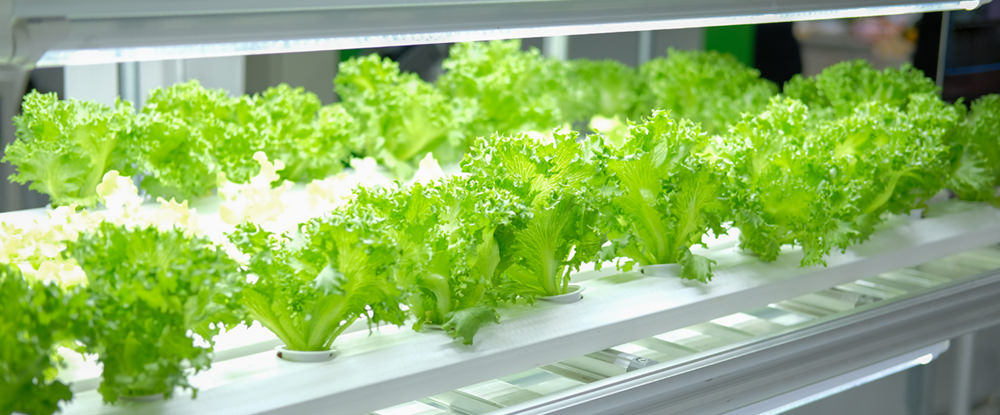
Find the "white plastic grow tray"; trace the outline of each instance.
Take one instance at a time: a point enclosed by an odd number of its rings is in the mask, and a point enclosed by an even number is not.
[[[828,267],[798,268],[801,253],[790,248],[771,264],[736,252],[732,237],[716,242],[704,253],[720,262],[712,283],[696,286],[676,279],[643,278],[634,272],[620,274],[610,270],[578,273],[574,282],[586,287],[586,298],[576,303],[515,306],[502,310],[502,324],[487,326],[480,331],[473,346],[462,346],[441,332],[417,333],[407,328],[383,327],[371,335],[363,330],[346,334],[335,342],[340,354],[335,360],[314,365],[279,361],[269,349],[216,362],[211,369],[190,379],[200,389],[196,400],[189,399],[188,393],[178,393],[173,400],[110,406],[102,404],[97,390],[80,390],[63,412],[69,414],[100,414],[147,413],[170,414],[209,413],[361,413],[598,350],[630,340],[653,335],[890,270],[918,264],[936,258],[1000,242],[1000,210],[988,206],[952,202],[937,207],[940,214],[928,219],[895,218],[868,242],[828,258]]]

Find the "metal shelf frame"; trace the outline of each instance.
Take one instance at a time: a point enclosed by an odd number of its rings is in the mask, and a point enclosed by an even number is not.
[[[476,40],[635,31],[843,17],[850,17],[975,8],[989,0],[674,0],[655,2],[640,0],[422,0],[335,1],[289,0],[279,3],[260,0],[171,1],[139,0],[4,0],[0,2],[0,13],[10,24],[0,30],[0,60],[17,66],[52,65],[316,50],[345,49]]]
[[[1000,272],[994,271],[982,277],[837,319],[815,326],[744,345],[694,361],[674,366],[654,366],[547,398],[542,402],[530,402],[503,410],[507,414],[643,413],[745,413],[763,398],[781,395],[791,389],[823,381],[833,374],[846,373],[896,357],[900,353],[941,342],[1000,323]]]

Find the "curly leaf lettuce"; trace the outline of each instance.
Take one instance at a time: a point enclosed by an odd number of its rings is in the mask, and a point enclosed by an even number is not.
[[[400,251],[395,280],[406,291],[406,302],[410,311],[417,318],[414,328],[418,330],[426,324],[443,326],[453,337],[459,338],[466,344],[471,344],[475,334],[482,325],[499,320],[494,308],[501,303],[514,299],[515,293],[506,291],[507,285],[502,280],[500,249],[494,236],[498,228],[507,227],[523,210],[512,194],[503,190],[486,187],[476,178],[452,177],[426,183],[415,183],[401,191],[360,189],[356,203],[364,208],[373,209],[388,218],[386,231]]]
[[[341,210],[321,219],[314,219],[302,225],[298,233],[281,237],[252,224],[241,224],[229,238],[249,259],[245,269],[255,278],[243,288],[241,300],[250,317],[269,329],[292,350],[311,351],[328,350],[336,338],[360,317],[366,317],[369,324],[385,322],[401,325],[404,317],[399,305],[399,292],[388,276],[396,259],[391,248],[379,230],[383,220],[367,212]]]
[[[641,65],[639,69],[642,95],[634,117],[648,114],[651,109],[667,109],[677,118],[687,118],[700,124],[703,129],[712,134],[726,133],[727,125],[739,121],[742,113],[756,114],[766,107],[770,98],[777,93],[777,87],[772,83],[760,77],[759,71],[744,65],[731,55],[713,51],[683,51],[670,48],[666,57],[653,59]]]
[[[17,167],[17,173],[9,177],[11,181],[21,184],[30,183],[29,188],[49,196],[53,205],[59,206],[73,204],[86,207],[92,206],[99,201],[94,190],[107,170],[121,170],[129,166],[123,150],[133,133],[135,115],[128,102],[117,101],[113,108],[92,102],[72,99],[62,101],[53,93],[44,94],[33,91],[23,98],[22,113],[13,119],[16,129],[17,140],[7,146],[3,160]]]
[[[655,111],[640,123],[632,124],[622,146],[611,151],[607,163],[609,202],[605,206],[608,234],[614,251],[641,265],[682,263],[681,277],[706,282],[711,278],[711,266],[715,261],[692,254],[689,249],[692,245],[701,244],[703,236],[710,230],[716,235],[724,233],[722,222],[729,217],[728,205],[725,201],[724,174],[720,165],[701,153],[705,152],[710,140],[694,123],[684,119],[676,120],[664,111]]]
[[[285,168],[279,171],[281,178],[294,182],[304,182],[325,178],[342,170],[346,161],[358,145],[354,141],[356,136],[355,121],[341,104],[323,106],[317,96],[301,87],[294,88],[284,84],[266,90],[253,98],[250,119],[242,122],[252,125],[254,134],[258,135],[261,143],[258,151],[264,151],[272,158],[285,163]]]
[[[468,157],[462,160],[462,169],[490,187],[509,190],[527,209],[526,218],[515,221],[508,229],[498,229],[496,236],[502,258],[501,265],[518,295],[529,298],[562,294],[567,292],[570,272],[583,263],[594,260],[605,239],[597,225],[598,213],[595,190],[591,187],[598,176],[593,154],[577,142],[578,133],[556,132],[550,142],[540,142],[524,134],[508,136],[498,135],[479,139]]]
[[[567,62],[567,77],[569,85],[566,89],[567,97],[560,99],[564,107],[563,111],[570,122],[585,122],[596,116],[608,117],[627,116],[635,112],[640,89],[639,77],[636,69],[614,60],[595,61],[586,59],[578,59]]]
[[[857,106],[851,115],[826,124],[818,130],[832,147],[832,157],[837,175],[831,186],[845,193],[857,210],[854,227],[857,233],[853,242],[864,241],[874,231],[874,227],[883,220],[883,213],[908,214],[911,210],[924,207],[924,202],[946,187],[950,176],[949,149],[946,139],[960,120],[960,111],[953,106],[942,101],[935,93],[911,94],[903,109],[898,109],[886,102],[872,101]]]
[[[359,133],[363,142],[361,148],[364,155],[374,157],[381,163],[392,169],[401,177],[410,177],[417,162],[428,152],[433,152],[438,159],[447,162],[455,162],[460,158],[469,141],[462,134],[465,122],[463,115],[453,101],[431,85],[421,80],[416,74],[400,72],[398,64],[387,58],[381,58],[376,54],[341,62],[335,82],[336,91],[346,110],[359,124]]]
[[[442,64],[444,72],[436,81],[436,86],[473,116],[464,136],[468,143],[480,136],[488,136],[495,133],[512,134],[528,130],[547,131],[569,122],[571,115],[562,113],[565,102],[560,102],[566,91],[566,68],[563,62],[544,58],[537,49],[522,51],[520,40],[459,43],[451,46],[448,57]]]
[[[817,136],[809,121],[809,112],[805,105],[795,99],[775,98],[763,112],[755,116],[746,116],[732,127],[727,135],[718,139],[717,148],[730,167],[728,183],[734,216],[734,225],[740,229],[740,247],[757,255],[764,261],[774,261],[783,245],[796,244],[802,246],[803,254],[802,266],[822,264],[824,256],[835,246],[845,247],[853,228],[840,222],[840,215],[851,217],[850,210],[855,208],[851,199],[844,196],[831,181],[831,142]]]
[[[73,395],[68,385],[54,378],[61,364],[55,351],[59,345],[74,340],[75,321],[81,318],[80,311],[85,309],[84,297],[60,290],[56,285],[37,282],[28,282],[16,269],[5,264],[0,264],[0,299],[4,306],[0,308],[0,335],[5,340],[0,347],[0,413],[8,414],[14,412],[37,415],[51,414],[58,411],[60,403],[71,399]]]
[[[905,64],[898,68],[889,68],[879,71],[863,60],[837,63],[826,68],[819,74],[809,77],[797,75],[787,82],[783,89],[783,94],[801,101],[810,108],[812,119],[833,119],[850,115],[856,106],[869,101],[879,101],[898,109],[905,107],[912,94],[937,94],[938,89],[933,80],[924,76],[922,72],[909,64]]]
[[[961,122],[954,133],[948,136],[952,149],[952,172],[948,187],[964,200],[983,201],[999,204],[996,187],[1000,184],[1000,94],[991,94],[979,98],[971,104],[969,113]]]
[[[87,284],[83,292],[90,307],[79,337],[88,352],[96,354],[103,366],[102,380],[98,390],[106,402],[113,403],[123,396],[136,396],[162,393],[169,398],[176,387],[193,389],[187,380],[190,371],[198,372],[210,367],[213,338],[222,326],[232,327],[244,318],[236,302],[240,275],[237,263],[206,239],[188,237],[180,230],[161,231],[151,227],[134,229],[103,222],[99,227],[67,243],[66,256],[75,259],[86,272]],[[203,348],[189,333],[195,334],[210,345]]]
[[[205,89],[196,80],[190,82],[152,91],[140,113],[137,138],[130,146],[130,157],[144,177],[140,186],[153,196],[168,199],[186,200],[210,194],[216,187],[218,173],[222,172],[235,181],[239,176],[232,168],[224,169],[215,151],[225,145],[227,158],[238,162],[245,158],[248,162],[247,169],[253,167],[251,145],[232,120],[240,100],[230,97],[222,90]]]

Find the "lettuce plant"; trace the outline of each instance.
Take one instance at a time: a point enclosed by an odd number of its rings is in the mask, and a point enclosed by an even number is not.
[[[431,85],[421,80],[416,74],[400,72],[397,62],[373,54],[343,62],[334,83],[344,107],[358,123],[363,152],[396,171],[401,177],[408,177],[413,171],[413,167],[427,152],[433,152],[436,158],[446,162],[456,162],[468,144],[467,138],[463,136],[464,122],[463,116],[454,102]]]
[[[152,227],[133,229],[105,222],[92,231],[83,234],[75,241],[67,242],[66,256],[75,259],[87,274],[87,283],[82,292],[87,298],[88,317],[80,320],[80,340],[88,352],[96,354],[103,367],[102,380],[98,390],[106,402],[113,403],[123,396],[138,396],[161,393],[169,399],[176,387],[193,389],[188,380],[189,373],[204,370],[210,366],[213,338],[221,328],[233,326],[243,319],[236,300],[240,275],[237,264],[207,239],[188,237],[179,229],[162,231]],[[207,347],[199,345],[194,336],[208,343]]]
[[[624,144],[609,151],[605,172],[609,175],[604,215],[614,252],[631,260],[626,269],[631,268],[631,262],[646,265],[677,263],[682,265],[681,277],[706,282],[711,278],[711,266],[715,261],[691,253],[689,247],[702,243],[703,236],[710,230],[717,235],[724,233],[723,223],[730,215],[725,198],[724,174],[720,164],[705,154],[710,138],[693,123],[685,119],[674,119],[665,111],[655,111],[641,122],[630,125]]]
[[[272,160],[280,160],[286,167],[278,172],[281,178],[294,182],[306,182],[325,178],[342,170],[357,145],[356,141],[355,120],[340,103],[323,106],[317,96],[301,87],[293,88],[284,83],[266,90],[254,98],[252,117],[253,131],[261,137],[260,151],[264,151]]]
[[[360,317],[366,317],[369,324],[384,322],[402,324],[404,316],[399,306],[400,293],[389,277],[397,258],[382,229],[385,220],[374,215],[372,211],[346,210],[333,212],[329,216],[302,224],[298,232],[287,235],[276,235],[249,223],[238,226],[229,239],[249,258],[246,269],[252,277],[243,289],[240,301],[250,317],[269,329],[291,350],[308,351],[328,350],[336,338]]]
[[[449,56],[442,64],[444,72],[436,81],[437,87],[473,115],[464,136],[470,141],[479,136],[488,136],[495,133],[513,134],[528,130],[546,131],[571,121],[570,116],[562,111],[566,103],[560,101],[565,95],[566,85],[566,68],[562,62],[544,58],[537,49],[522,51],[520,40],[459,43],[450,47]]]
[[[730,166],[727,184],[730,190],[734,224],[740,231],[740,247],[757,255],[764,261],[776,260],[782,245],[795,244],[802,246],[803,254],[802,266],[822,264],[823,258],[833,246],[846,246],[851,228],[838,222],[838,214],[853,208],[852,201],[844,196],[832,183],[829,142],[818,137],[808,120],[809,115],[807,107],[796,99],[773,99],[765,110],[756,116],[747,115],[733,126],[728,134],[718,140],[716,148]]]
[[[889,68],[879,71],[863,60],[837,63],[826,68],[817,75],[807,77],[796,75],[784,85],[783,94],[800,101],[810,107],[812,119],[828,119],[849,116],[859,104],[870,101],[879,101],[898,109],[905,107],[912,94],[938,94],[938,89],[933,80],[924,76],[923,73],[909,64],[905,64],[898,68]]]
[[[586,122],[595,116],[609,117],[626,116],[634,113],[640,91],[638,72],[634,68],[614,60],[595,61],[586,59],[578,59],[567,62],[567,77],[569,85],[566,89],[567,96],[561,100],[567,119],[576,122]]]
[[[979,98],[971,104],[969,113],[962,121],[954,133],[947,136],[952,149],[952,171],[949,187],[961,198],[965,200],[983,201],[999,204],[996,188],[1000,183],[1000,94],[991,94]]]
[[[598,225],[598,212],[596,192],[592,187],[599,176],[592,152],[578,143],[578,133],[556,132],[550,142],[540,142],[526,135],[498,135],[479,139],[462,164],[463,170],[490,187],[509,190],[527,210],[527,216],[495,235],[505,262],[501,265],[518,295],[529,298],[567,293],[570,273],[583,263],[594,260],[605,239]]]
[[[81,312],[85,309],[84,298],[62,290],[54,284],[26,280],[17,269],[4,264],[0,264],[0,318],[0,336],[4,341],[0,348],[0,413],[51,414],[59,410],[60,403],[71,399],[73,395],[68,385],[54,378],[61,364],[55,348],[75,340],[75,322],[81,318]]]
[[[400,251],[395,281],[404,290],[410,313],[416,317],[414,329],[419,330],[426,324],[442,326],[449,334],[469,345],[480,326],[499,320],[495,307],[516,297],[502,279],[501,252],[494,234],[510,226],[523,211],[515,197],[505,190],[487,187],[478,179],[455,176],[425,184],[416,183],[403,190],[360,190],[355,203],[365,208],[374,209],[387,218],[386,231]]]
[[[141,111],[137,128],[137,138],[130,147],[130,157],[144,176],[141,185],[151,196],[184,200],[209,195],[217,187],[217,174],[223,171],[216,153],[218,148],[225,148],[230,159],[239,160],[245,158],[253,166],[252,153],[246,135],[240,133],[232,121],[239,100],[229,97],[225,91],[205,89],[196,80],[166,88],[154,90],[149,94]],[[236,175],[231,169],[226,175],[234,180]]]
[[[857,213],[852,225],[856,234],[854,242],[864,241],[875,230],[874,226],[882,221],[884,213],[908,214],[911,210],[924,207],[924,202],[942,190],[951,176],[947,138],[960,120],[960,111],[931,93],[911,94],[901,110],[883,101],[871,101],[858,105],[851,115],[825,124],[819,128],[822,139],[828,141],[835,174],[831,187],[847,194]]]
[[[62,101],[53,93],[44,94],[33,91],[23,98],[22,113],[13,119],[16,129],[17,140],[7,146],[3,160],[17,167],[17,172],[9,179],[20,184],[30,183],[28,188],[48,195],[53,205],[65,205],[92,206],[98,202],[96,187],[105,173],[110,170],[122,170],[130,165],[123,149],[133,131],[135,116],[128,102],[117,101],[113,108],[92,102],[73,99]]]
[[[687,51],[668,49],[666,58],[655,58],[641,65],[639,69],[642,95],[636,116],[647,114],[652,109],[668,109],[675,117],[686,118],[701,124],[702,129],[712,134],[724,134],[728,125],[738,121],[743,113],[756,114],[766,106],[770,97],[776,94],[777,88],[773,83],[761,78],[757,70],[744,65],[731,55],[710,51]]]

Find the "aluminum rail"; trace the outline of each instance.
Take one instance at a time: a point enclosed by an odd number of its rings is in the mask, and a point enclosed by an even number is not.
[[[536,402],[529,402],[503,410],[507,414],[639,413],[667,413],[676,414],[725,413],[749,406],[765,398],[782,394],[790,389],[823,381],[827,378],[881,362],[917,348],[949,339],[1000,323],[1000,272],[993,271],[986,275],[859,312],[810,327],[761,341],[753,342],[677,365],[662,365],[631,372]]]
[[[303,0],[268,1],[260,0],[169,1],[139,0],[0,0],[0,10],[9,11],[8,27],[0,29],[0,57],[15,65],[52,65],[338,49],[477,40],[634,31],[844,17],[852,17],[975,8],[988,0],[673,0],[666,1],[622,0],[611,2],[600,0],[343,0],[337,1]]]

